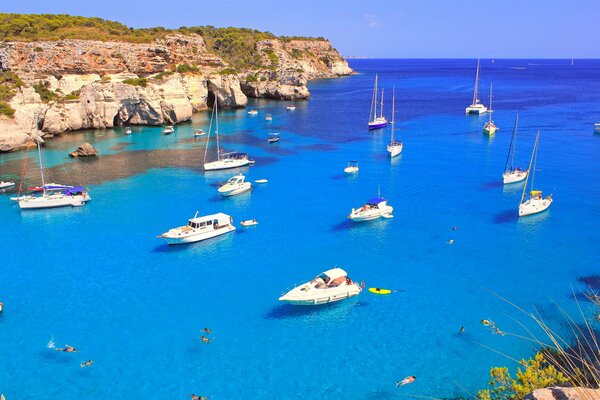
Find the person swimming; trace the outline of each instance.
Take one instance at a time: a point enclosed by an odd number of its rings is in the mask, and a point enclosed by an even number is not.
[[[210,343],[210,339],[204,336],[200,336],[200,340],[201,339],[203,343],[208,343],[206,344]]]
[[[93,364],[93,360],[87,360],[89,361],[82,362],[80,363],[80,367],[82,368],[89,367]]]
[[[212,332],[209,328],[205,327],[202,330],[202,332],[204,332],[208,334],[212,334]]]
[[[459,331],[459,335],[464,333],[465,331],[464,325],[463,327],[462,325]]]
[[[190,394],[191,398],[191,400],[208,400],[208,397],[204,396],[197,395],[193,394]]]
[[[66,343],[64,348],[53,348],[57,351],[66,352],[77,352],[78,350],[72,346],[71,346],[67,344]]]
[[[400,381],[396,382],[396,387],[398,387],[406,385],[414,382],[416,378],[416,376],[409,376]]]

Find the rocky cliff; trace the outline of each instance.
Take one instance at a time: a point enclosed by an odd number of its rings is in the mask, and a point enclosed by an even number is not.
[[[23,82],[12,89],[12,97],[6,102],[14,111],[14,115],[0,115],[0,151],[10,151],[24,146],[32,132],[34,115],[39,115],[41,131],[48,136],[74,130],[94,128],[101,129],[122,125],[150,125],[173,124],[189,120],[193,112],[206,109],[216,100],[222,107],[244,107],[247,103],[247,97],[262,97],[278,99],[307,99],[311,95],[306,85],[309,80],[347,75],[354,72],[327,40],[266,39],[256,43],[254,50],[261,61],[261,67],[238,71],[230,67],[226,61],[209,51],[201,35],[173,33],[159,38],[150,43],[135,43],[115,41],[69,40],[21,42],[16,41],[0,42],[0,70],[14,72]]]
[[[537,389],[527,395],[524,400],[600,400],[600,389],[594,389],[578,387],[549,387],[551,388]]]

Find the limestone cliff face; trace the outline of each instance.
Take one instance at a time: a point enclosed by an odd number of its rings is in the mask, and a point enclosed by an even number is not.
[[[32,132],[34,115],[40,115],[42,133],[54,135],[80,129],[103,129],[121,125],[150,125],[173,124],[189,120],[194,112],[207,109],[215,99],[221,107],[245,107],[248,97],[262,97],[278,99],[307,99],[311,95],[306,85],[308,80],[341,76],[353,73],[337,51],[326,40],[292,40],[270,39],[258,43],[256,49],[265,67],[250,71],[230,71],[226,62],[208,51],[203,38],[197,35],[172,34],[151,43],[106,42],[83,40],[66,40],[41,42],[0,42],[0,70],[14,71],[27,85],[18,89],[8,104],[16,110],[14,118],[0,116],[0,151],[10,151],[24,146]],[[45,103],[33,86],[42,84],[55,98]],[[176,72],[181,64],[193,67],[185,72]]]

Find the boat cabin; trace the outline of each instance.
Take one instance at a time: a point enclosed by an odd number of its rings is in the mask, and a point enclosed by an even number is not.
[[[196,217],[188,220],[188,227],[195,229],[201,229],[203,228],[208,229],[212,227],[214,229],[218,229],[221,227],[233,224],[233,218],[227,214],[221,213],[210,215],[200,217]]]
[[[237,175],[228,179],[227,184],[241,184],[245,182],[245,179],[244,175]]]
[[[221,153],[219,157],[221,159],[219,160],[231,159],[236,160],[247,159],[248,157],[247,153],[237,152],[230,152],[228,153]]]
[[[317,284],[315,284],[315,288],[320,289],[327,288],[336,287],[344,283],[347,279],[347,273],[343,269],[339,268],[334,268],[324,272],[314,279],[313,282]]]

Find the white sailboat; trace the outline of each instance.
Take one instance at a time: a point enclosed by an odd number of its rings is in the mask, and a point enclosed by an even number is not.
[[[503,174],[503,183],[506,184],[521,182],[526,178],[528,174],[528,170],[523,170],[522,168],[514,166],[514,161],[516,142],[516,137],[518,125],[518,113],[516,116],[515,123],[507,157]]]
[[[403,145],[401,141],[396,141],[394,136],[395,126],[395,88],[393,89],[392,108],[391,134],[390,142],[387,146],[387,150],[391,158],[395,157],[401,153],[403,148]]]
[[[369,130],[377,129],[385,127],[387,124],[387,119],[383,115],[383,106],[384,92],[382,88],[379,116],[377,111],[378,101],[378,76],[376,73],[371,105],[370,109],[370,113],[368,125]]]
[[[490,82],[490,107],[488,111],[489,113],[489,119],[485,124],[483,129],[483,133],[489,136],[490,136],[494,135],[497,129],[496,125],[492,119],[492,112],[493,114],[492,107],[492,82]]]
[[[466,114],[476,114],[478,115],[487,112],[487,108],[479,101],[478,96],[478,86],[480,66],[480,61],[478,58],[474,91],[473,100],[471,105],[466,108]]]
[[[205,171],[218,170],[242,167],[248,165],[254,164],[254,161],[249,159],[247,153],[235,152],[223,153],[220,148],[218,126],[218,103],[216,99],[213,108],[213,113],[210,124],[207,139],[206,147],[204,157],[204,167]],[[210,140],[210,134],[212,130],[212,125],[213,117],[215,122],[215,129],[217,153],[217,161],[206,162]]]
[[[16,198],[21,209],[35,209],[52,208],[68,206],[83,206],[86,202],[91,200],[89,194],[80,186],[75,187],[55,184],[46,184],[39,136],[37,134],[37,121],[36,124],[36,132],[35,139],[37,146],[40,171],[42,186],[33,189],[42,193],[41,196],[30,195],[22,196]]]
[[[551,194],[545,198],[542,197],[542,191],[534,189],[535,168],[536,167],[540,133],[538,129],[530,162],[529,169],[532,173],[528,176],[524,186],[519,208],[519,217],[539,213],[549,208],[553,201]],[[529,198],[524,202],[526,192],[527,192],[529,176],[531,176],[531,182],[529,196]]]

